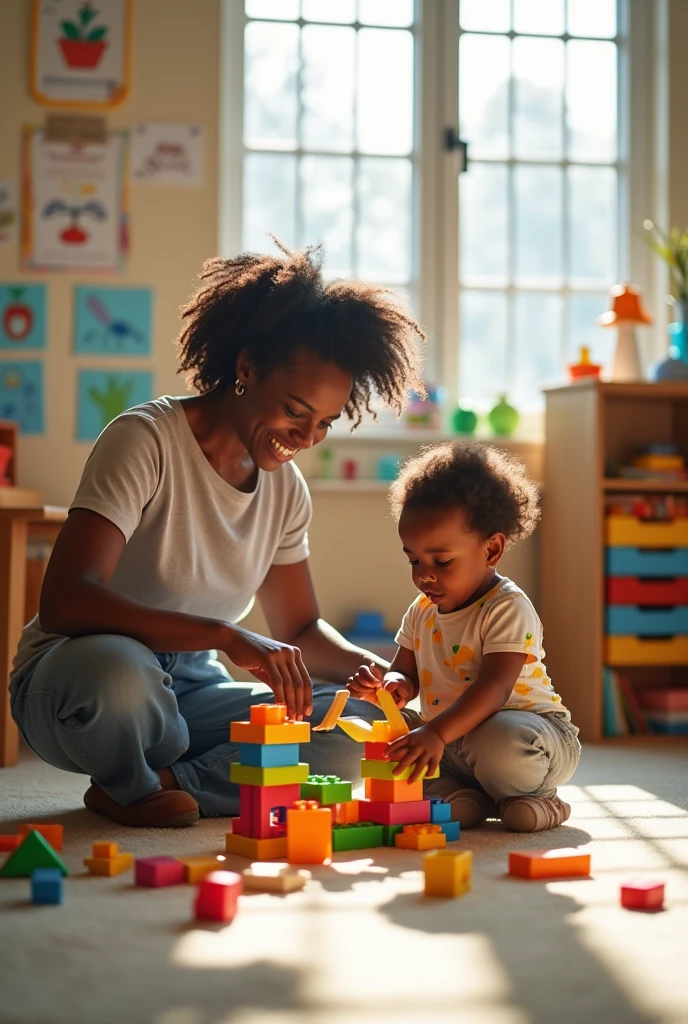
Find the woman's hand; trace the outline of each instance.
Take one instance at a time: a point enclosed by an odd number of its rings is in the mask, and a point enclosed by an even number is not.
[[[346,687],[355,698],[376,703],[376,693],[383,685],[385,677],[379,668],[372,662],[368,665],[361,665],[354,675],[348,678]]]
[[[298,647],[291,646],[234,625],[230,629],[230,638],[223,649],[234,664],[249,671],[261,681],[270,686],[275,696],[275,702],[286,704],[288,717],[299,720],[312,713],[312,683]]]
[[[428,725],[424,725],[389,743],[386,752],[387,759],[398,763],[393,773],[396,777],[405,768],[414,764],[414,768],[409,778],[410,783],[417,781],[423,774],[424,769],[427,768],[427,775],[432,775],[438,766],[444,753],[445,743],[437,733]]]

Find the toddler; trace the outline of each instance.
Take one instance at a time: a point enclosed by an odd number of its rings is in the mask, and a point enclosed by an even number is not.
[[[529,598],[517,585],[495,571],[506,548],[531,534],[539,519],[538,493],[521,463],[504,453],[477,443],[459,441],[428,449],[408,461],[391,490],[392,507],[415,585],[421,593],[406,612],[396,638],[400,648],[384,677],[376,667],[364,665],[349,679],[348,688],[357,697],[374,700],[375,690],[384,685],[401,708],[420,696],[420,715],[406,707],[404,715],[412,731],[388,745],[388,758],[399,763],[396,773],[413,764],[412,781],[440,766],[439,778],[425,782],[425,793],[451,802],[453,817],[468,829],[491,817],[500,817],[506,829],[527,833],[552,828],[568,820],[571,807],[557,796],[556,787],[570,780],[580,757],[578,730],[549,679],[543,660],[542,625]]]

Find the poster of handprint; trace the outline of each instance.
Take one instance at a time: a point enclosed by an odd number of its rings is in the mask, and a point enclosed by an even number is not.
[[[92,354],[138,356],[149,356],[151,351],[152,322],[152,294],[149,288],[105,288],[98,286],[80,286],[75,289],[75,325],[74,352],[81,354]]]
[[[151,400],[153,392],[153,375],[151,371],[125,370],[103,370],[81,369],[78,376],[77,441],[94,441],[110,421],[127,409]]]

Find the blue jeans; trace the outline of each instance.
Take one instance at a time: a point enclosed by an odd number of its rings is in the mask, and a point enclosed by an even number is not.
[[[12,714],[26,743],[45,761],[65,771],[87,774],[120,804],[127,805],[161,788],[155,770],[170,766],[181,788],[196,798],[203,816],[238,815],[238,785],[229,782],[229,763],[239,759],[239,747],[229,742],[230,722],[248,719],[251,704],[274,701],[273,693],[265,684],[234,682],[213,651],[156,655],[136,640],[118,635],[94,635],[60,641],[12,683]],[[312,733],[311,743],[301,747],[301,759],[309,763],[313,774],[333,774],[356,783],[360,777],[361,746],[337,730],[329,733]],[[311,725],[319,724],[338,687],[333,684],[315,685]],[[365,702],[350,699],[346,712],[370,720],[382,717],[380,710]]]

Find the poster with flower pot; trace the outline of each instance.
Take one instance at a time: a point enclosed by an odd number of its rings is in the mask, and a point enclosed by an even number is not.
[[[11,283],[2,282],[0,286],[0,349],[14,352],[46,348],[46,286],[41,284]]]
[[[31,65],[31,88],[34,96],[40,103],[77,108],[108,108],[122,102],[128,92],[131,19],[131,0],[34,0]]]
[[[48,141],[41,129],[26,129],[24,150],[23,243],[23,265],[29,269],[96,271],[119,270],[127,247],[127,216],[125,206],[124,173],[126,135],[119,132],[108,135],[104,144],[77,144]]]

